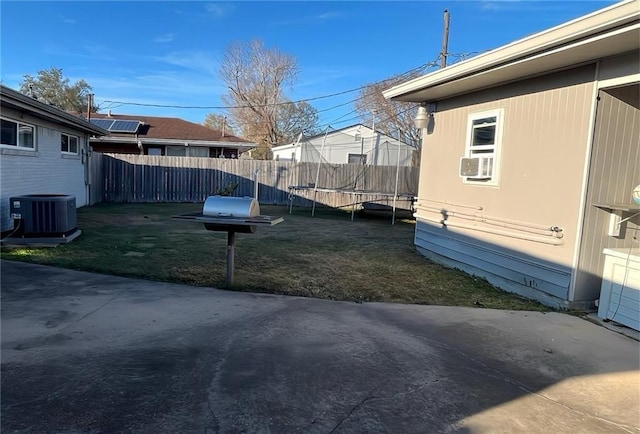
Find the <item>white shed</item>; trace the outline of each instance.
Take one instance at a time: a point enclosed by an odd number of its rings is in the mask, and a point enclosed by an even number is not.
[[[416,148],[387,135],[376,131],[362,124],[359,124],[302,139],[294,143],[272,147],[273,159],[283,161],[308,162],[319,162],[334,164],[362,164],[378,166],[396,166],[399,158],[401,166],[411,166]]]

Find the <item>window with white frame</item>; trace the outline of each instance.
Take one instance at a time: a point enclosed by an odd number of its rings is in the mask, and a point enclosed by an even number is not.
[[[468,128],[465,155],[461,162],[461,174],[467,182],[474,182],[492,184],[497,184],[498,159],[500,150],[503,115],[503,109],[470,114],[468,118]]]
[[[2,146],[22,148],[29,150],[35,150],[35,126],[5,118],[1,118],[1,144]]]
[[[78,141],[79,141],[78,137],[62,133],[61,132],[61,152],[69,154],[78,154]]]
[[[347,163],[350,164],[361,164],[365,165],[367,160],[367,155],[365,154],[350,154],[352,153],[348,154],[348,159]]]

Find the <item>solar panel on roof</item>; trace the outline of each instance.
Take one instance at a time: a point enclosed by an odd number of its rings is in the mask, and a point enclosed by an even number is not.
[[[126,132],[135,133],[139,126],[140,122],[136,120],[115,120],[111,126],[110,126],[109,130],[113,132]]]
[[[95,125],[106,130],[109,130],[110,126],[115,122],[111,119],[103,119],[97,118],[95,119],[90,119],[90,122]]]

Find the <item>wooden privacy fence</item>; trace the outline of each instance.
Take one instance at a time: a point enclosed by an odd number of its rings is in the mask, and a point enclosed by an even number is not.
[[[104,157],[102,153],[91,152],[88,159],[89,171],[89,205],[93,205],[102,201],[104,194],[104,178],[103,161]]]
[[[315,183],[318,167],[317,163],[299,163],[275,161],[183,157],[105,154],[101,156],[102,201],[110,202],[200,202],[232,183],[238,183],[234,196],[253,196],[254,186],[254,172],[258,170],[259,192],[259,203],[264,204],[289,205],[290,186],[311,186]],[[365,166],[354,164],[335,165],[324,163],[320,166],[318,186],[327,189],[353,189],[384,193],[394,193],[396,179],[396,168],[389,166]],[[419,169],[414,167],[399,167],[398,192],[416,194]],[[332,207],[348,206],[352,200],[348,195],[334,194],[318,195],[318,203]],[[293,204],[297,206],[311,206],[308,194],[299,196],[292,189],[293,195]],[[97,179],[99,175],[93,175],[91,179]],[[97,165],[92,170],[98,171]],[[95,182],[96,187],[101,183]]]

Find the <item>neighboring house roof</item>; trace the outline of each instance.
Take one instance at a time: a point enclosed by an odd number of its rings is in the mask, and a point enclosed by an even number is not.
[[[100,136],[108,134],[108,131],[101,128],[88,122],[83,118],[78,117],[68,113],[52,105],[45,103],[34,98],[23,94],[13,89],[0,85],[1,106],[27,111],[32,115],[37,117],[62,124],[90,134]]]
[[[232,146],[238,148],[252,148],[257,144],[227,133],[223,136],[221,131],[215,130],[202,125],[178,118],[136,115],[122,115],[114,114],[108,115],[97,113],[91,115],[91,119],[136,120],[142,123],[134,133],[110,132],[109,136],[99,139],[106,142],[140,142],[146,144],[160,144],[185,143],[204,146]]]
[[[416,102],[433,101],[496,86],[508,82],[561,69],[602,58],[640,49],[640,0],[627,0],[498,48],[465,61],[400,84],[383,92],[385,98],[399,101]]]
[[[329,135],[342,132],[356,127],[365,128],[371,132],[372,128],[365,126],[364,124],[358,123],[359,124],[355,124],[344,127],[336,130],[332,130],[328,133]],[[312,136],[306,137],[303,136],[303,139],[307,140],[311,140],[316,138],[319,137],[324,137],[326,133],[326,131]],[[380,134],[384,135],[384,133],[376,132]]]

